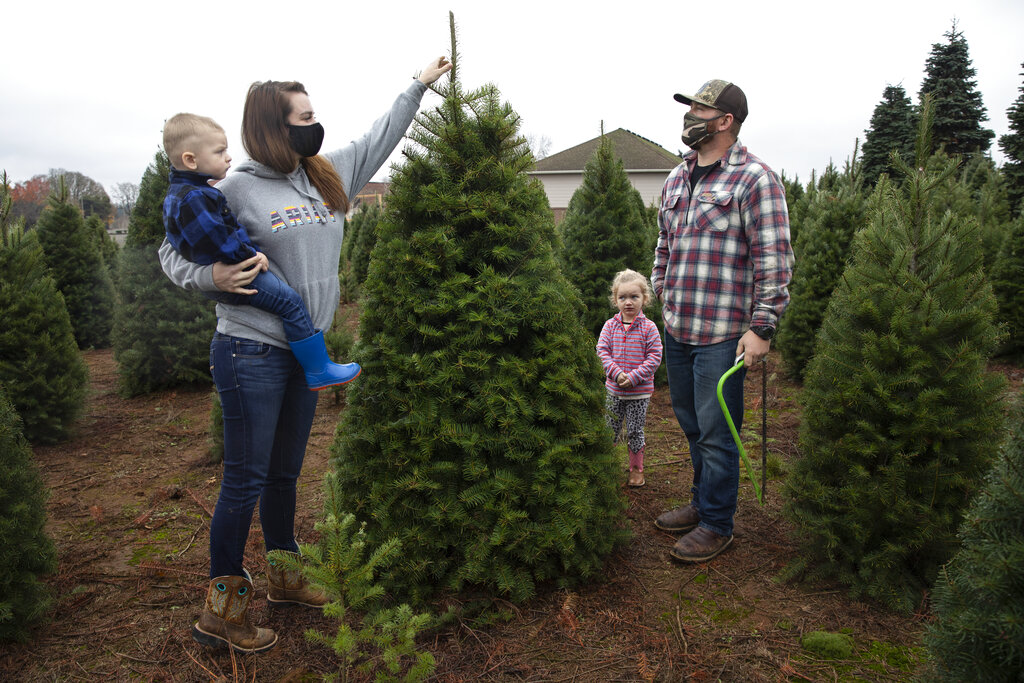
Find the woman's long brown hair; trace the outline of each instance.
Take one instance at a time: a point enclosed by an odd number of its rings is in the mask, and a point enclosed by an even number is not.
[[[284,174],[291,173],[301,163],[310,181],[319,192],[328,207],[343,214],[349,210],[349,202],[340,178],[333,166],[322,156],[302,158],[291,148],[287,120],[291,112],[290,100],[287,94],[296,92],[308,94],[301,83],[293,81],[287,82],[265,81],[253,83],[250,87],[245,102],[241,134],[244,149],[252,159]]]

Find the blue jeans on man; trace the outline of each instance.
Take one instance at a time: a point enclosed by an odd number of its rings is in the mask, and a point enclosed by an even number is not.
[[[702,529],[731,540],[739,486],[739,452],[717,398],[718,381],[735,363],[739,337],[719,343],[701,346],[680,343],[666,333],[664,337],[664,356],[668,373],[671,402],[676,418],[688,441],[694,473],[692,488],[692,511],[676,529],[664,524],[662,516],[656,524],[661,528],[673,531],[686,531]],[[723,397],[737,430],[741,429],[743,414],[743,384],[746,368],[741,368],[723,385]]]
[[[260,520],[266,549],[299,552],[294,533],[296,486],[316,409],[318,393],[309,390],[303,370],[291,351],[264,343],[217,333],[212,340],[210,358],[211,370],[221,401],[224,426],[224,470],[220,493],[211,523],[210,538],[210,577],[243,575],[243,556],[256,503],[260,505]]]

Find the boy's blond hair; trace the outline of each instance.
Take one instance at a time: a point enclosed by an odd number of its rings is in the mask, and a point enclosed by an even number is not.
[[[612,306],[616,306],[618,290],[621,285],[635,282],[640,284],[643,297],[642,308],[647,307],[649,303],[653,300],[653,292],[647,278],[638,272],[631,269],[626,269],[617,273],[612,283],[609,299]]]
[[[194,152],[198,151],[189,147],[199,136],[212,131],[224,133],[223,128],[211,118],[189,113],[179,113],[166,120],[163,131],[163,146],[172,165],[180,169],[183,154],[190,151]]]

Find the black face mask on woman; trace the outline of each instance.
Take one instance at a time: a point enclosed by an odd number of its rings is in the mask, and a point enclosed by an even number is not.
[[[323,140],[325,132],[323,126],[318,122],[308,125],[287,125],[289,132],[291,148],[302,157],[314,157],[319,153]]]

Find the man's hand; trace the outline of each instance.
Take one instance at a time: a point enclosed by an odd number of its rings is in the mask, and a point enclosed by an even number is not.
[[[261,271],[261,264],[266,262],[266,257],[263,253],[259,254],[237,264],[228,264],[220,262],[214,262],[212,271],[214,283],[219,290],[230,293],[253,295],[258,290],[246,288]]]
[[[738,344],[736,352],[737,357],[745,353],[744,359],[746,367],[749,367],[765,358],[769,351],[771,342],[770,340],[764,340],[751,330],[748,330],[741,338]]]

